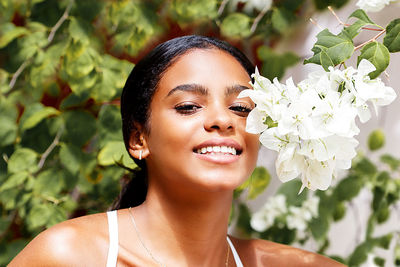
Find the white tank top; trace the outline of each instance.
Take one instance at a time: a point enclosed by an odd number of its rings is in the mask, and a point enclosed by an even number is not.
[[[117,211],[116,210],[107,212],[108,221],[109,235],[109,247],[107,261],[107,267],[115,267],[117,263],[118,253],[119,242],[118,239],[118,228]],[[227,235],[227,240],[232,252],[237,267],[243,267],[243,265],[237,252],[228,236]]]

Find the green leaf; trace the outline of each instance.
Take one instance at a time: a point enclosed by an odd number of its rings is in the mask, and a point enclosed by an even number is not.
[[[121,119],[120,110],[117,106],[113,105],[103,105],[100,109],[97,122],[98,124],[98,129],[100,146],[103,147],[110,141],[122,141],[122,134],[121,136],[122,128],[122,123]]]
[[[9,176],[8,178],[0,187],[0,192],[16,187],[22,184],[27,180],[29,176],[28,172],[23,171],[12,174],[13,175]]]
[[[115,164],[116,162],[120,162],[125,166],[131,169],[135,168],[137,166],[134,162],[129,156],[126,150],[124,143],[120,141],[112,141],[108,143],[100,150],[100,151],[97,157],[97,158],[99,165],[107,166]]]
[[[373,79],[377,77],[386,69],[389,64],[390,58],[390,54],[387,48],[381,43],[375,41],[366,45],[362,48],[361,53],[357,60],[357,65],[359,64],[362,59],[366,59],[372,63],[375,67],[377,69],[369,74],[369,75],[371,79]]]
[[[21,128],[22,131],[32,128],[42,121],[44,119],[51,116],[55,115],[59,115],[60,113],[59,111],[52,107],[44,107],[42,104],[38,103],[33,104],[35,105],[29,106],[27,107],[26,112],[28,114],[24,116],[24,119]]]
[[[79,170],[84,157],[83,153],[79,148],[74,145],[70,144],[69,145],[65,144],[64,143],[61,147],[59,154],[61,164],[72,174],[76,174]]]
[[[385,143],[385,135],[383,131],[384,130],[378,129],[371,132],[368,137],[368,146],[371,151],[374,151],[379,149],[383,147]]]
[[[288,31],[290,26],[294,20],[293,13],[288,11],[284,8],[274,8],[272,14],[271,19],[272,27],[277,31],[282,34],[283,34]]]
[[[275,52],[270,48],[266,46],[260,46],[257,51],[258,56],[263,62],[261,72],[263,76],[271,80],[272,80],[276,77],[281,80],[287,68],[296,64],[300,59],[297,55],[291,52],[287,52],[282,54],[279,54]]]
[[[71,36],[74,40],[79,41],[85,44],[89,44],[89,34],[91,30],[91,25],[84,21],[78,18],[74,17],[70,17],[69,30],[69,32]]]
[[[65,135],[68,141],[77,146],[80,147],[89,141],[89,139],[93,137],[96,132],[96,120],[92,115],[87,112],[75,110],[73,111],[68,111],[63,114],[66,126]]]
[[[362,243],[358,246],[356,248],[350,256],[348,264],[350,266],[359,266],[359,265],[367,260],[367,256],[370,252],[372,249],[374,245],[371,241],[368,240],[363,243]]]
[[[62,189],[64,185],[62,178],[59,174],[55,169],[49,169],[40,173],[37,177],[34,184],[33,191],[34,193],[46,196],[56,197],[57,195]]]
[[[18,27],[13,24],[14,23],[8,22],[6,23],[1,23],[0,26],[0,48],[2,48],[6,46],[16,38],[25,34],[28,34],[29,32],[26,28],[22,27]]]
[[[13,144],[17,136],[17,133],[18,127],[15,121],[14,121],[8,117],[2,115],[0,118],[0,126],[1,124],[0,131],[0,147],[8,145]]]
[[[369,24],[370,25],[376,25],[368,16],[365,12],[365,11],[361,9],[358,9],[354,11],[349,17],[350,18],[352,17],[357,18],[361,21],[365,23],[365,25]]]
[[[250,26],[251,28],[251,18],[246,15],[242,13],[232,13],[225,17],[223,21],[220,28],[223,35],[233,38],[245,38],[251,35]]]
[[[11,156],[8,161],[8,172],[11,173],[16,173],[24,171],[27,171],[31,173],[35,172],[38,168],[37,163],[37,155],[33,150],[26,148],[18,148]]]
[[[381,162],[386,163],[391,169],[393,171],[397,170],[400,166],[400,159],[398,159],[394,157],[393,156],[388,154],[385,154],[380,157]]]
[[[256,167],[250,177],[249,191],[248,196],[249,199],[254,199],[263,192],[268,187],[270,180],[271,177],[267,169],[263,167]]]
[[[355,11],[348,17],[351,18],[355,18],[359,19],[355,21],[352,25],[348,26],[343,29],[343,32],[347,33],[351,38],[353,38],[359,34],[361,28],[366,26],[369,25],[373,25],[379,27],[380,27],[372,21],[370,19],[367,15],[364,10],[360,9],[359,9]]]
[[[322,240],[326,238],[329,228],[329,223],[327,220],[327,218],[317,217],[318,218],[313,218],[310,223],[309,226],[310,227],[312,236],[317,240]]]
[[[383,41],[384,45],[388,48],[388,51],[393,53],[395,52],[399,52],[400,50],[400,19],[396,19],[392,21],[391,21],[386,28],[386,34]]]
[[[310,58],[305,60],[304,64],[312,63],[321,65],[327,71],[329,66],[334,66],[339,64],[350,58],[354,50],[354,46],[351,38],[346,34],[340,33],[342,34],[336,35],[332,34],[327,28],[317,35],[317,41],[312,49],[314,55]]]
[[[307,190],[303,190],[302,194],[298,194],[299,191],[301,187],[301,181],[297,179],[294,179],[290,181],[282,184],[279,188],[276,194],[281,194],[285,195],[287,204],[289,205],[300,206],[303,202],[303,201],[307,199]]]
[[[339,201],[348,201],[352,199],[356,196],[357,196],[363,185],[362,181],[359,177],[355,176],[349,176],[346,178],[342,179],[336,187],[334,193]]]
[[[34,205],[30,212],[29,212],[27,220],[30,228],[33,229],[43,226],[45,226],[48,221],[51,217],[52,213],[52,205],[48,204],[41,204],[37,205]]]

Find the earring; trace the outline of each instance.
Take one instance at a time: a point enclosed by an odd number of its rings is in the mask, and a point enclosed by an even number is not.
[[[139,160],[142,160],[142,150],[140,150],[139,155]]]

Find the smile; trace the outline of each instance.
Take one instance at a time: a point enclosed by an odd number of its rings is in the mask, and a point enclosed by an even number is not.
[[[236,155],[237,153],[236,149],[232,147],[226,146],[206,146],[208,147],[203,147],[196,150],[195,152],[199,154],[225,154]]]

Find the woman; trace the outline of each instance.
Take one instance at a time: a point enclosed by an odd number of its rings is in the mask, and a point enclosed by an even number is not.
[[[242,240],[227,236],[228,220],[233,190],[249,177],[255,166],[259,147],[258,136],[245,132],[246,117],[254,106],[250,99],[237,99],[238,92],[249,87],[250,76],[254,69],[252,65],[242,53],[228,44],[212,38],[197,36],[185,36],[168,41],[158,46],[137,64],[128,78],[121,99],[121,110],[126,148],[141,170],[124,191],[117,204],[118,211],[81,217],[61,223],[41,233],[14,259],[10,266],[210,266],[253,266],[343,266],[334,261],[319,255],[271,242],[259,240]]]

